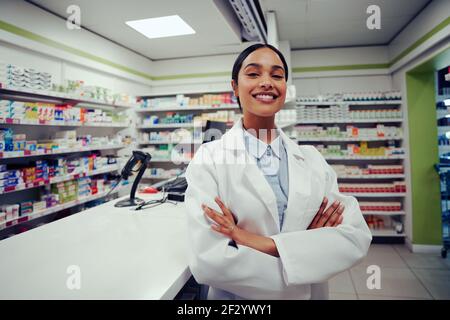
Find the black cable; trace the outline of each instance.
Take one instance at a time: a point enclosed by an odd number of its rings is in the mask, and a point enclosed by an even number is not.
[[[110,195],[112,191],[116,189],[116,188],[122,181],[123,180],[121,176],[117,183],[112,187],[114,188],[111,188],[105,196],[106,197]]]

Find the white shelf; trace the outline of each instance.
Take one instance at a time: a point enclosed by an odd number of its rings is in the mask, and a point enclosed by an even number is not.
[[[441,109],[436,111],[437,115],[437,119],[445,118],[446,116],[450,114],[450,110],[443,110]]]
[[[405,215],[405,212],[403,211],[362,211],[362,214],[365,215],[373,215],[388,216],[392,216]]]
[[[448,153],[450,152],[450,145],[439,145],[438,148],[439,154]]]
[[[122,108],[137,108],[139,104],[123,103],[119,102],[119,103],[105,101],[83,97],[77,95],[64,93],[56,92],[49,90],[37,90],[26,88],[19,88],[11,86],[5,86],[0,83],[0,94],[28,96],[33,96],[37,98],[46,99],[50,99],[70,101],[74,101],[78,104],[84,104],[82,103],[91,104]]]
[[[138,144],[143,145],[150,145],[167,144],[200,144],[203,142],[195,141],[180,141],[176,142],[166,141],[139,141]]]
[[[318,106],[339,105],[390,105],[400,105],[402,104],[402,100],[386,100],[384,101],[337,101],[315,102],[304,102],[296,101],[296,105],[299,106],[303,105],[308,106]]]
[[[405,159],[405,155],[398,155],[394,156],[325,156],[323,157],[327,160],[390,160]]]
[[[164,180],[174,178],[174,176],[157,176],[145,175],[141,178],[146,179]]]
[[[404,121],[401,118],[397,119],[375,118],[373,119],[348,119],[326,120],[321,120],[317,119],[309,120],[301,120],[296,123],[300,124],[314,124],[333,123],[331,124],[338,123],[400,123]]]
[[[407,236],[403,233],[397,233],[393,230],[389,229],[382,229],[378,230],[370,230],[372,234],[373,237],[404,237]]]
[[[81,127],[105,127],[122,128],[129,127],[129,124],[109,123],[87,123],[77,122],[55,121],[49,121],[41,122],[37,120],[27,120],[11,119],[7,118],[7,119],[0,118],[0,124],[19,125],[25,125],[48,126],[58,126]]]
[[[295,125],[298,123],[295,121],[285,122],[287,121],[282,122],[280,121],[276,121],[275,123],[278,128],[285,128],[290,126]]]
[[[99,199],[107,195],[109,191],[108,191],[101,193],[93,195],[88,196],[77,200],[72,201],[49,208],[44,209],[30,214],[25,216],[5,221],[0,224],[0,229],[8,223],[16,221],[16,223],[14,223],[10,226],[5,227],[8,228],[21,223],[30,221],[30,220],[63,210],[91,201]],[[120,191],[124,187],[118,186],[115,190],[110,193],[114,194]],[[26,218],[28,219],[18,222],[20,220],[24,219]]]
[[[389,197],[405,197],[406,193],[400,193],[402,192],[394,193],[368,193],[356,192],[350,193],[346,192],[342,192],[342,194],[357,197],[374,197],[378,198]]]
[[[33,183],[23,184],[17,188],[9,191],[4,192],[0,192],[0,195],[4,194],[8,194],[21,191],[39,187],[46,185],[67,181],[74,180],[85,177],[112,172],[119,170],[119,166],[117,165],[110,165],[101,169],[91,171],[79,174],[74,174],[61,177],[52,178],[46,181],[42,181],[39,183]]]
[[[315,138],[299,138],[295,140],[298,142],[317,142],[328,141],[349,142],[370,141],[380,141],[397,140],[401,140],[404,138],[398,137],[389,138],[385,137],[365,138],[347,138],[327,137],[319,137]]]
[[[149,129],[168,128],[194,128],[194,123],[182,123],[178,124],[162,124],[144,125],[138,125],[137,128],[140,129]]]
[[[157,112],[176,111],[199,111],[197,110],[208,111],[224,110],[235,109],[239,109],[239,105],[228,104],[224,104],[226,105],[222,105],[215,107],[214,107],[207,105],[202,105],[190,107],[185,107],[177,106],[161,108],[162,107],[156,108],[143,108],[136,110],[136,112],[141,113]]]
[[[368,175],[354,176],[356,175],[350,176],[352,175],[346,176],[338,176],[338,179],[355,179],[359,180],[372,179],[390,179],[405,178],[405,175],[403,174],[380,174],[378,175],[374,174],[372,175]]]
[[[190,161],[190,159],[177,159],[173,160],[171,159],[154,159],[153,157],[150,161],[150,162],[154,162],[171,163],[179,162],[184,163],[189,163]]]
[[[29,157],[50,156],[53,155],[73,153],[82,152],[102,150],[122,149],[125,145],[105,145],[107,146],[87,147],[83,147],[67,149],[63,149],[45,153],[43,152],[39,152],[35,151],[27,154],[23,151],[4,152],[0,152],[0,160],[5,159],[20,158]]]

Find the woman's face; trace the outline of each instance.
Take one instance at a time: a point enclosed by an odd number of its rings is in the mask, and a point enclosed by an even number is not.
[[[262,117],[271,117],[283,107],[286,95],[286,87],[285,72],[282,61],[274,51],[268,48],[260,48],[251,53],[244,61],[238,75],[238,81],[237,86],[233,79],[232,84],[235,96],[239,98],[243,111]]]

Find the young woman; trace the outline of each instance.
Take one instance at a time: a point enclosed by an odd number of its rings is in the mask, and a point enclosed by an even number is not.
[[[186,172],[188,187],[184,198],[187,208],[191,271],[198,283],[209,285],[208,299],[309,299],[315,296],[314,288],[325,288],[319,285],[335,275],[353,266],[366,256],[372,237],[355,198],[341,194],[338,189],[336,174],[313,146],[300,146],[283,133],[274,123],[275,114],[283,107],[285,101],[288,70],[284,57],[274,46],[257,44],[246,48],[238,57],[233,67],[231,84],[244,116],[220,139],[202,145],[196,153]],[[319,297],[325,299],[326,292]]]

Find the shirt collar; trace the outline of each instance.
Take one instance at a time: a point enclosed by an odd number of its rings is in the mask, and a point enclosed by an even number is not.
[[[253,135],[243,128],[244,136],[244,142],[249,153],[253,156],[259,159],[263,156],[267,149],[269,144],[267,144]],[[277,131],[277,136],[270,144],[273,154],[279,158],[281,158],[280,154],[280,150],[282,141],[279,133]]]

